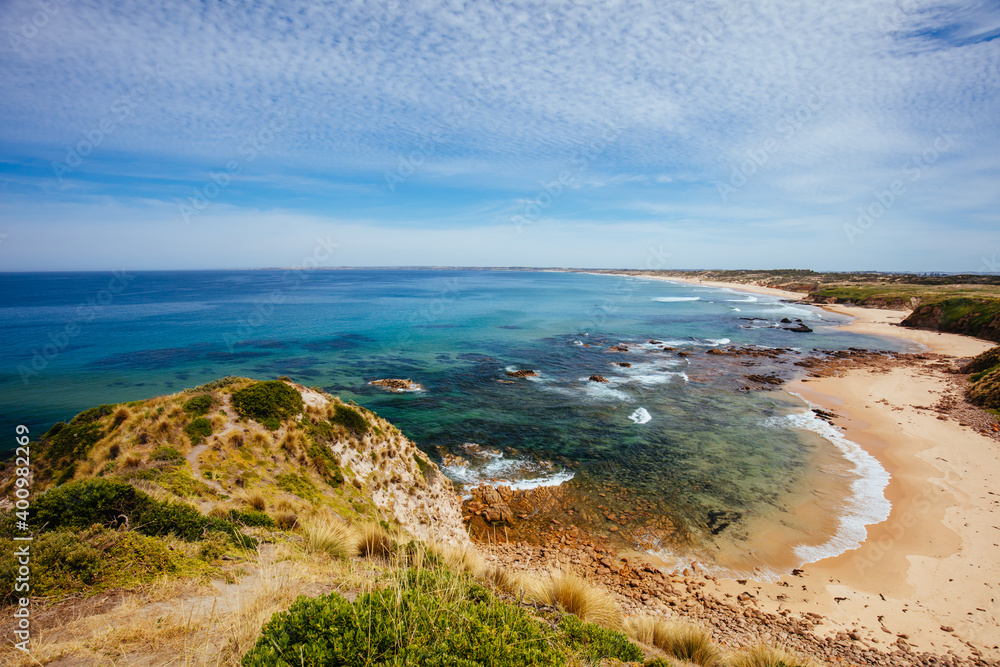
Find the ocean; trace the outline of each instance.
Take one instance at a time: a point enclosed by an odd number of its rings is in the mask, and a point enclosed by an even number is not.
[[[794,375],[796,358],[847,348],[910,351],[897,339],[851,334],[840,329],[846,318],[813,307],[744,292],[634,277],[541,271],[359,270],[270,270],[167,272],[0,274],[0,341],[5,352],[0,375],[0,421],[10,452],[15,424],[27,424],[34,436],[89,407],[176,392],[228,374],[271,380],[281,374],[368,407],[386,418],[444,465],[445,472],[460,486],[490,479],[523,488],[563,485],[595,500],[603,488],[601,514],[641,504],[641,517],[614,536],[623,546],[673,563],[693,559],[721,572],[772,576],[800,563],[845,551],[864,538],[864,526],[889,514],[882,492],[888,477],[875,460],[814,414],[802,400],[781,390],[746,391],[748,374]],[[736,346],[788,350],[781,357],[706,355],[705,351]],[[422,385],[421,391],[391,393],[369,383],[377,378],[407,378]],[[797,319],[813,330],[809,333],[787,331]],[[508,371],[535,370],[536,377],[509,377]]]

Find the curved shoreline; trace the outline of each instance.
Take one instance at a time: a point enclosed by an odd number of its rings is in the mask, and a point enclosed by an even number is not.
[[[711,585],[721,595],[736,595],[752,589],[761,610],[821,614],[832,631],[854,632],[860,643],[879,648],[902,638],[917,650],[968,655],[972,646],[988,659],[1000,659],[997,638],[1000,634],[1000,530],[1000,498],[993,490],[993,474],[1000,469],[1000,442],[927,409],[952,390],[952,377],[932,361],[901,363],[890,369],[851,369],[833,377],[807,378],[791,383],[786,389],[839,416],[833,422],[844,430],[844,436],[876,458],[891,476],[885,495],[892,505],[887,520],[867,526],[867,538],[858,548],[804,565],[798,575],[786,575],[776,582],[720,580]],[[949,333],[897,328],[906,312],[839,305],[822,305],[824,309],[853,317],[844,330],[899,338],[921,344],[931,352],[952,357],[973,356],[995,345],[991,342]],[[658,279],[803,300],[804,295],[761,287],[662,277]]]

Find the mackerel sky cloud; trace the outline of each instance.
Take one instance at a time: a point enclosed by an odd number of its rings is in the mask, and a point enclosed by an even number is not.
[[[86,0],[9,0],[0,9],[0,270],[214,268],[294,265],[328,234],[341,245],[331,265],[507,265],[643,267],[660,247],[671,256],[664,268],[776,267],[975,271],[1000,250],[1000,2],[844,1],[840,2],[489,2],[241,2],[222,0],[126,3]]]

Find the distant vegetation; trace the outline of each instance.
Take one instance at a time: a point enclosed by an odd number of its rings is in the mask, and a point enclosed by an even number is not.
[[[629,273],[754,285],[805,293],[815,302],[833,304],[838,303],[913,311],[901,324],[911,327],[963,334],[1000,342],[1000,276],[972,274],[950,275],[934,274],[930,275],[866,272],[833,272],[823,273],[800,269],[770,270],[654,271],[598,271],[609,273]]]

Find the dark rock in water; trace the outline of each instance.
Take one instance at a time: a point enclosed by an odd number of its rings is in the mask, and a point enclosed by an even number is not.
[[[677,348],[666,346],[665,346],[661,348],[663,352],[664,351],[673,351]]]
[[[804,324],[799,324],[798,326],[792,327],[783,327],[783,329],[787,331],[798,332],[813,332],[813,330],[809,327]]]
[[[627,368],[632,366],[632,364],[628,362],[614,362],[614,365]]]
[[[839,416],[834,413],[830,412],[817,408],[813,408],[812,412],[825,421],[832,424],[832,420]]]
[[[513,377],[536,377],[539,375],[536,371],[528,369],[523,369],[515,371],[508,371],[506,376]]]
[[[676,356],[681,357],[686,357],[691,356],[692,353],[683,351],[678,351],[680,352],[677,352]]]
[[[712,348],[706,351],[706,353],[710,355],[725,355],[729,354],[725,351],[717,348]]]
[[[792,320],[788,319],[790,318],[785,317],[780,320],[781,323],[788,324],[792,323]]]
[[[589,381],[601,383],[608,383],[609,381],[605,378],[599,375],[592,375],[589,377]]]
[[[746,375],[746,379],[763,384],[778,385],[782,384],[784,380],[778,376],[772,375]]]
[[[717,535],[728,527],[742,518],[742,514],[734,511],[716,510],[710,510],[708,513],[708,527],[712,535]]]
[[[618,352],[629,352],[629,349],[625,345],[619,344],[610,347],[608,350]]]
[[[652,339],[648,341],[649,344],[658,345],[662,344],[662,341],[652,340]]]

